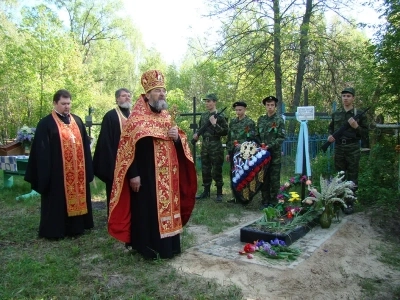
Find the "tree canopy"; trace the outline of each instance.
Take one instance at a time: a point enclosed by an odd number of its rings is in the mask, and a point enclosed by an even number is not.
[[[210,17],[218,18],[221,23],[216,44],[209,44],[206,37],[192,37],[189,42],[189,49],[181,66],[169,65],[161,59],[162,49],[145,48],[141,33],[133,24],[132,20],[122,17],[120,13],[124,8],[121,0],[78,0],[74,1],[58,0],[36,0],[29,6],[23,6],[24,1],[9,0],[1,2],[0,19],[0,136],[2,140],[15,138],[18,128],[25,124],[32,127],[52,109],[51,99],[55,91],[62,88],[70,90],[73,96],[73,112],[84,118],[90,106],[95,108],[93,114],[94,123],[100,122],[105,112],[115,106],[114,91],[122,87],[132,90],[134,100],[142,93],[140,78],[142,72],[151,68],[161,69],[166,75],[169,102],[177,105],[181,112],[191,112],[193,96],[200,100],[207,93],[217,93],[220,100],[217,106],[230,108],[233,102],[243,100],[247,102],[249,115],[254,119],[265,112],[265,108],[261,105],[262,99],[269,95],[277,96],[287,111],[295,111],[296,107],[304,103],[304,90],[308,92],[308,103],[315,106],[317,111],[331,112],[335,103],[340,103],[340,92],[343,87],[350,85],[356,88],[358,107],[372,106],[376,113],[386,112],[393,120],[399,115],[399,87],[397,83],[400,74],[399,45],[400,41],[399,24],[399,4],[392,0],[385,0],[382,14],[387,20],[376,41],[371,40],[361,32],[354,21],[345,17],[341,12],[344,2],[336,1],[278,1],[224,0],[210,1]],[[184,128],[189,130],[189,121],[185,118],[178,118]],[[324,15],[327,10],[336,12],[336,16],[329,20]],[[202,102],[197,100],[197,111],[204,110]],[[235,116],[233,111],[227,113],[228,117]],[[321,127],[323,133],[327,128]]]

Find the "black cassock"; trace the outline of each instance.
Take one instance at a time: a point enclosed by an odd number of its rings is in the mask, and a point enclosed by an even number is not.
[[[41,213],[39,231],[39,236],[47,238],[62,238],[66,236],[73,236],[83,233],[85,229],[89,229],[94,226],[92,212],[90,184],[94,177],[93,170],[89,139],[82,120],[76,115],[71,115],[75,120],[79,128],[82,138],[85,156],[86,184],[86,200],[88,213],[83,215],[78,216],[68,217],[67,212],[64,182],[64,176],[61,144],[57,125],[51,114],[39,120],[32,145],[25,176],[25,180],[31,183],[31,188],[41,194]],[[65,124],[69,124],[69,118],[57,115]]]
[[[161,258],[171,258],[175,255],[181,253],[180,240],[180,234],[170,237],[161,238],[159,228],[156,188],[155,175],[154,146],[152,137],[145,137],[136,142],[136,149],[134,161],[128,170],[127,178],[133,178],[140,175],[141,185],[138,193],[131,190],[131,241],[130,246],[141,254],[146,258],[150,259]],[[184,156],[182,145],[179,141],[176,145],[178,155]]]
[[[116,157],[121,133],[119,117],[115,109],[114,109],[107,112],[104,116],[101,124],[101,128],[94,153],[93,160],[94,175],[106,184],[107,207],[109,207],[111,191],[113,182],[114,173]],[[125,108],[119,108],[126,118],[129,116],[129,109]]]

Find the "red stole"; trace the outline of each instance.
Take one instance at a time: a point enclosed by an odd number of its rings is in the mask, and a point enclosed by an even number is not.
[[[68,217],[69,216],[74,216],[86,214],[88,213],[86,201],[86,176],[84,151],[81,134],[78,126],[72,116],[70,116],[70,124],[66,124],[60,120],[55,111],[52,111],[52,115],[57,125],[60,138],[62,154],[64,178],[64,184]]]
[[[185,133],[179,129],[179,134],[184,151],[184,156],[179,157],[173,141],[166,135],[171,125],[171,117],[167,111],[156,113],[152,112],[148,104],[144,99],[144,95],[140,96],[134,107],[131,114],[123,128],[117,154],[113,186],[111,194],[110,209],[108,228],[110,235],[126,243],[130,243],[130,228],[131,224],[130,203],[130,191],[129,180],[126,176],[127,171],[134,160],[136,143],[140,139],[144,137],[153,137],[155,165],[155,182],[156,186],[159,230],[161,238],[173,236],[182,232],[182,226],[186,224],[190,217],[194,205],[195,195],[197,188],[197,178],[193,160]]]

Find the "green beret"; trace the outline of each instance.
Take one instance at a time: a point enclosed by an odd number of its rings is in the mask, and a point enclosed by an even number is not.
[[[210,94],[209,94],[201,100],[208,100],[217,101],[218,99],[216,95],[217,94],[212,93]]]
[[[351,87],[346,87],[346,88],[342,90],[341,94],[349,93],[353,95],[354,97],[355,95],[355,89]]]

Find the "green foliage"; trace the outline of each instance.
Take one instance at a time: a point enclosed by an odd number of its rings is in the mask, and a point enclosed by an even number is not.
[[[395,138],[385,137],[380,140],[379,144],[374,145],[371,150],[370,154],[361,157],[359,178],[358,197],[359,200],[362,204],[369,205],[388,206],[397,205],[399,200],[398,181],[399,180],[398,169],[399,158],[395,151]]]
[[[51,97],[58,88],[68,88],[73,94],[73,112],[84,118],[90,105],[95,108],[93,120],[99,124],[105,112],[114,106],[114,91],[122,86],[131,89],[134,101],[142,91],[140,76],[142,71],[152,68],[161,69],[165,74],[169,93],[168,100],[181,106],[183,112],[192,111],[191,100],[196,97],[196,109],[198,113],[205,110],[201,99],[206,93],[215,92],[219,95],[218,109],[228,106],[225,116],[229,119],[235,115],[230,105],[237,100],[245,100],[248,105],[248,115],[255,120],[266,111],[260,101],[269,94],[275,94],[281,81],[283,96],[281,100],[286,106],[288,111],[294,111],[293,103],[300,45],[299,28],[304,7],[287,11],[283,9],[286,3],[281,2],[281,28],[277,31],[269,19],[273,14],[271,8],[264,3],[241,3],[243,10],[236,11],[221,29],[221,38],[215,51],[208,51],[209,47],[201,48],[200,40],[192,36],[192,49],[180,68],[168,65],[163,61],[161,50],[145,48],[140,34],[128,19],[120,16],[122,4],[119,0],[82,1],[38,0],[39,6],[26,5],[19,20],[11,14],[19,15],[18,6],[7,5],[7,14],[0,12],[0,135],[4,138],[14,138],[17,130],[23,123],[32,126],[52,108]],[[309,38],[304,88],[307,88],[309,96],[308,103],[316,107],[316,111],[331,112],[333,102],[338,102],[339,91],[345,83],[352,82],[356,87],[358,101],[356,105],[363,107],[372,103],[377,112],[396,109],[396,95],[383,95],[387,107],[378,107],[379,99],[378,87],[388,73],[377,74],[373,45],[353,25],[336,20],[328,27],[324,20],[320,7],[316,6],[309,27]],[[319,133],[326,133],[325,121],[310,122],[310,129]],[[191,134],[189,118],[182,118],[177,121],[187,133]],[[281,79],[274,76],[276,55],[280,57],[278,66],[282,69]],[[274,53],[274,32],[279,33],[280,53]],[[68,15],[68,19],[60,18],[59,10]],[[99,129],[94,128],[93,133],[95,137]]]
[[[238,300],[243,298],[241,290],[233,285],[220,285],[213,281],[194,275],[184,274],[176,270],[165,260],[147,261],[137,254],[125,251],[123,244],[110,237],[107,232],[105,204],[101,210],[97,204],[93,209],[95,228],[78,238],[68,238],[58,241],[53,241],[37,238],[37,230],[39,225],[40,199],[36,197],[22,201],[15,201],[16,196],[29,190],[29,185],[19,177],[15,177],[13,189],[6,189],[1,186],[0,203],[0,212],[3,217],[0,220],[0,271],[3,275],[0,285],[0,299],[148,299],[231,299]],[[93,200],[98,204],[98,199],[105,199],[104,184],[96,179],[96,188],[92,185]],[[195,243],[193,237],[185,232],[181,235],[183,248],[187,248]],[[229,217],[231,209],[225,205],[225,211],[221,208],[215,222]],[[225,223],[224,228],[230,224],[237,224],[238,220]],[[212,209],[210,203],[202,205]],[[0,182],[4,181],[0,171]],[[234,216],[241,216],[238,211]],[[209,224],[206,217],[204,223]]]
[[[324,153],[320,152],[311,162],[312,177],[314,182],[313,183],[319,188],[320,188],[318,179],[322,176],[325,178],[329,178],[335,175],[336,173],[334,166],[334,162],[333,155],[331,155],[331,152]]]
[[[382,80],[381,89],[384,106],[383,112],[390,115],[394,118],[399,116],[400,110],[399,100],[400,90],[398,79],[400,76],[400,58],[399,54],[400,40],[400,5],[398,0],[385,0],[382,10],[383,14],[387,22],[382,27],[380,31],[380,41],[376,48],[376,52],[378,59],[378,68],[381,73]]]

